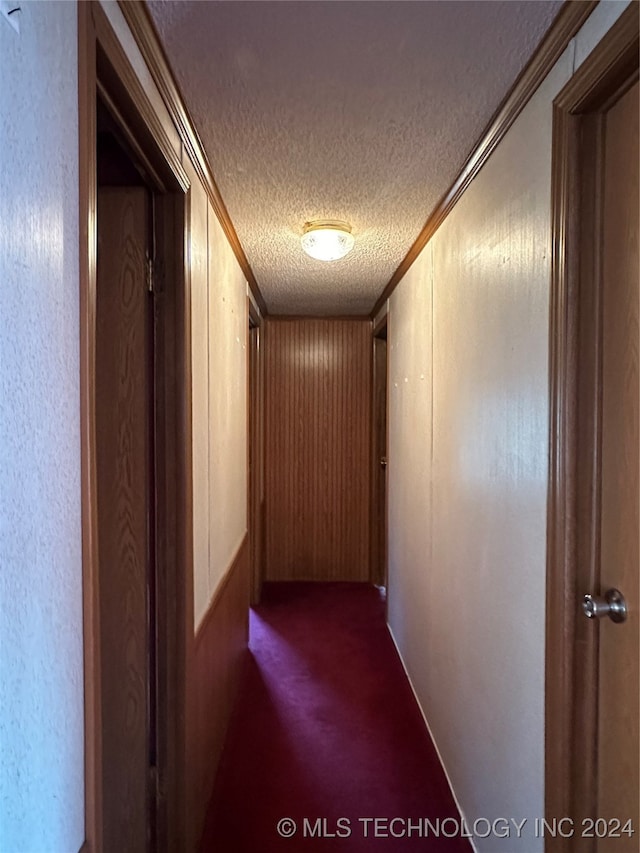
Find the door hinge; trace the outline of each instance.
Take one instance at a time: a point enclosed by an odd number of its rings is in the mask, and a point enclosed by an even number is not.
[[[154,263],[152,258],[148,256],[146,259],[146,276],[147,290],[152,293],[154,292]]]

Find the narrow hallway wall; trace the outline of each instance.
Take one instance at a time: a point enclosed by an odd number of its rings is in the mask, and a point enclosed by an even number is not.
[[[192,370],[193,394],[194,585],[194,629],[201,624],[219,584],[233,560],[247,530],[247,337],[248,323],[246,282],[197,175],[185,153],[182,162],[192,182],[190,193],[191,219]]]
[[[19,34],[0,18],[0,505],[0,850],[18,853],[59,853],[79,850],[84,840],[84,730],[79,400],[78,169],[77,9],[74,3],[21,3]]]
[[[248,322],[246,284],[205,191],[186,154],[182,162],[191,179],[190,202],[191,220],[190,253],[191,258],[192,401],[194,596],[193,643],[189,647],[189,669],[187,689],[188,849],[195,849],[234,698],[241,658],[248,639],[249,574],[247,528],[247,346]]]
[[[626,4],[602,4],[569,46],[499,146],[391,297],[389,328],[389,622],[463,812],[470,824],[478,818],[528,819],[521,838],[476,838],[477,849],[486,853],[541,853],[544,840],[534,837],[533,818],[544,816],[544,679],[548,402],[548,325],[551,237],[551,156],[552,100]]]

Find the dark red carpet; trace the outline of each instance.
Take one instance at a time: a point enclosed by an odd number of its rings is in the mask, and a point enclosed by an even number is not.
[[[251,614],[251,647],[218,774],[201,847],[202,853],[295,853],[302,851],[424,853],[471,853],[469,842],[456,831],[459,817],[442,770],[387,629],[379,591],[370,585],[342,583],[320,584],[290,583],[266,585],[262,604]],[[293,837],[280,837],[276,825],[285,817],[296,822]],[[294,825],[285,823],[282,831],[290,834]]]

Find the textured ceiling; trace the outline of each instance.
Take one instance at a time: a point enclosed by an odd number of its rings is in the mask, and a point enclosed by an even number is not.
[[[148,5],[212,166],[213,173],[270,313],[358,314],[368,313],[442,195],[451,185],[486,124],[539,43],[562,4],[543,0],[397,2],[272,2],[152,0]],[[328,264],[310,259],[301,251],[300,238],[305,221],[324,218],[351,222],[357,245],[346,258]]]

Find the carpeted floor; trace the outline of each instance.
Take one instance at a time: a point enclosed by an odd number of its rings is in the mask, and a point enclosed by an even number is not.
[[[384,603],[375,587],[363,584],[336,583],[320,584],[290,583],[265,585],[262,604],[251,613],[251,648],[221,762],[201,846],[201,853],[295,853],[310,851],[341,853],[415,853],[470,853],[471,847],[456,828],[460,820],[447,783],[387,629],[384,617]]]

